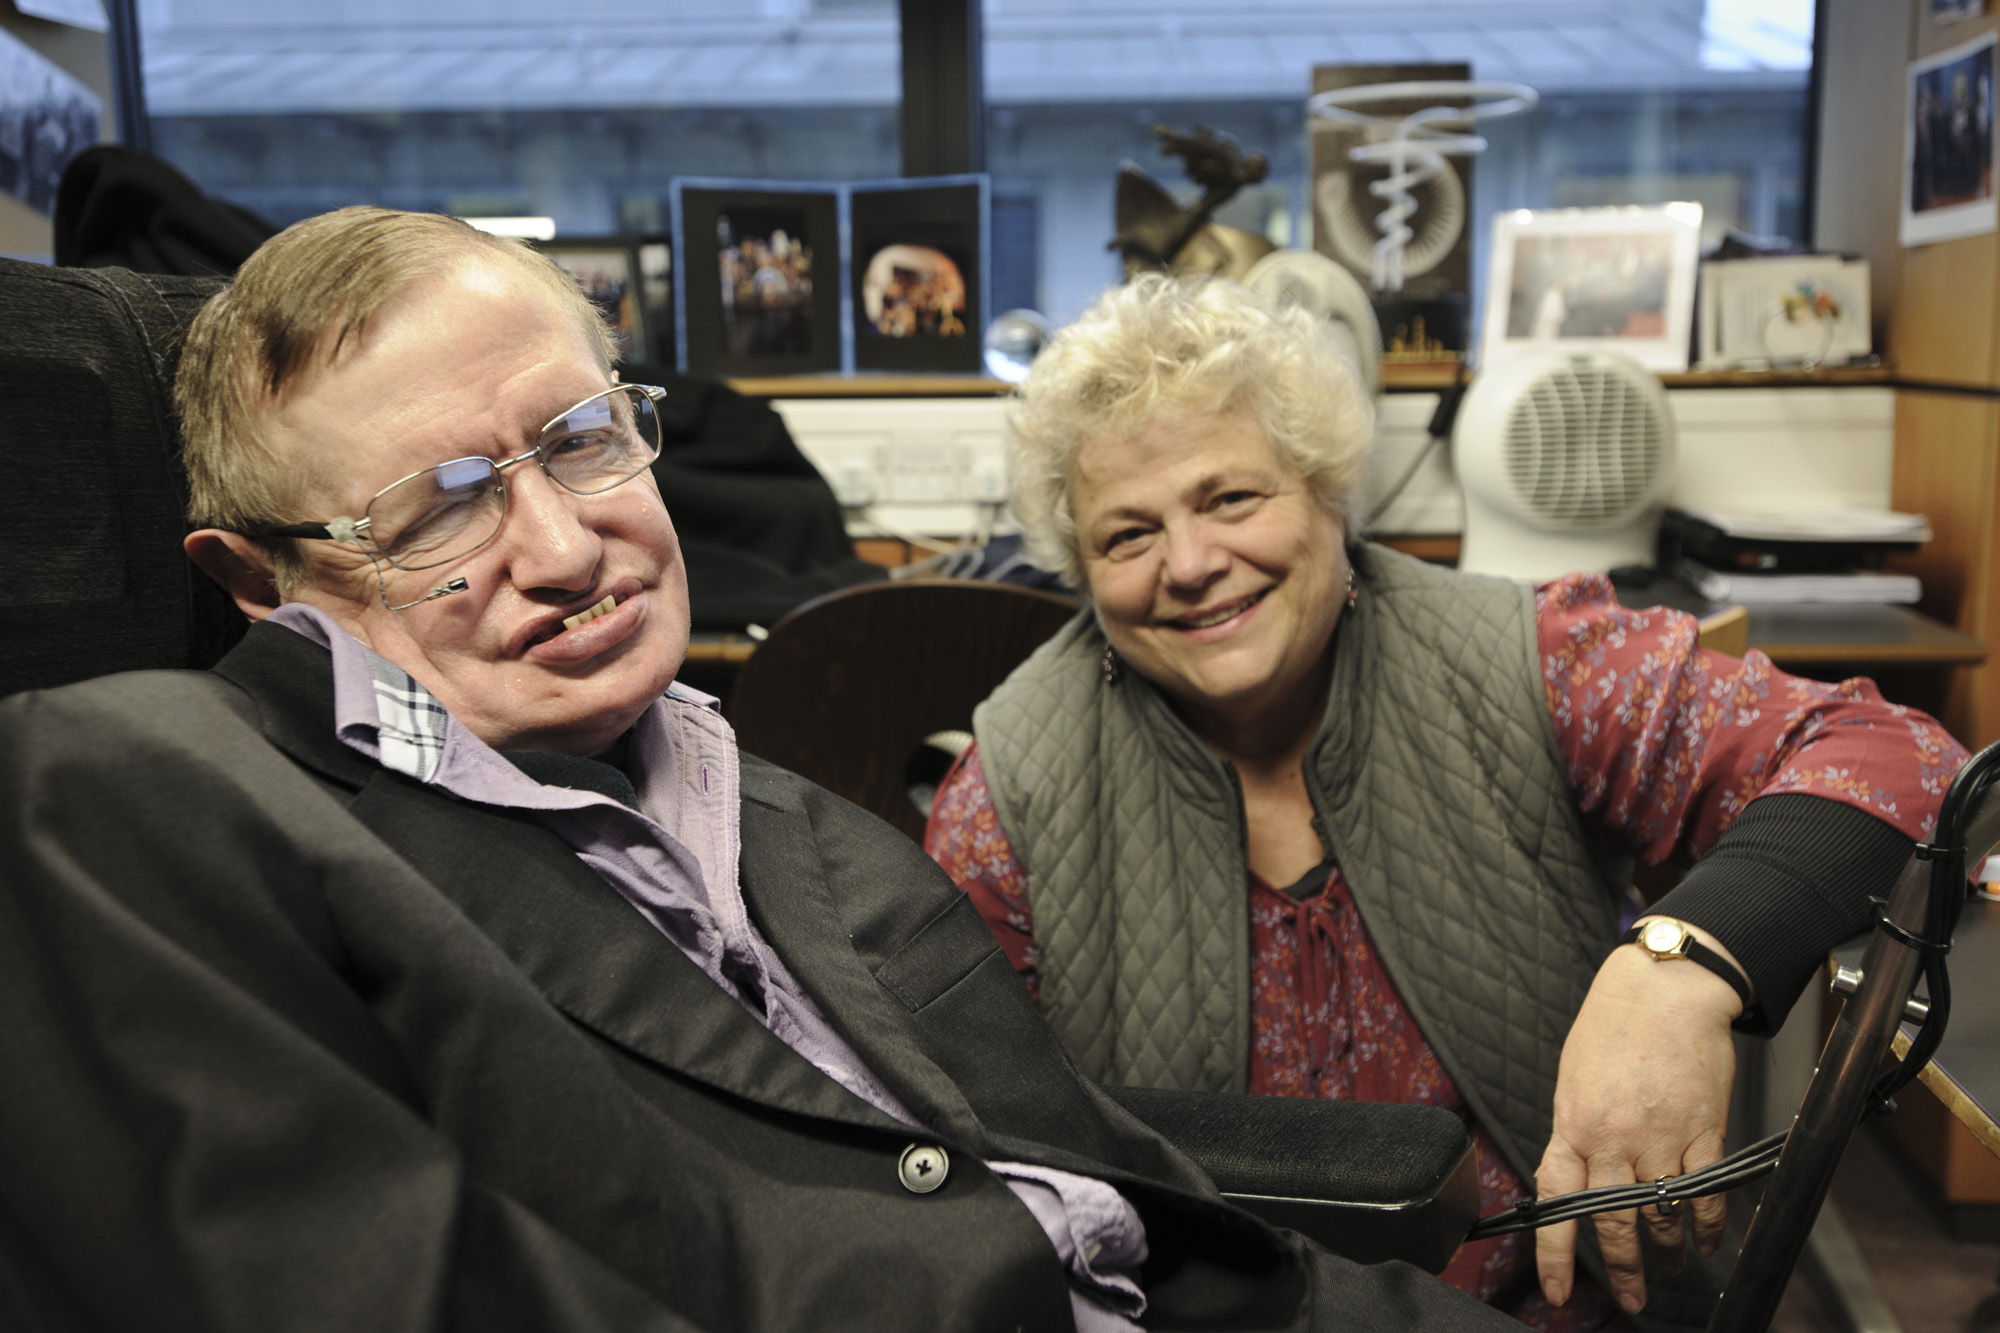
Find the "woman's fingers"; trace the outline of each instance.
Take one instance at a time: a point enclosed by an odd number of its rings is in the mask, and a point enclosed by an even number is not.
[[[1551,1306],[1560,1306],[1567,1301],[1573,1288],[1577,1222],[1566,1222],[1534,1231],[1537,1265],[1545,1298]],[[1584,1160],[1558,1135],[1549,1143],[1537,1172],[1535,1186],[1538,1198],[1547,1198],[1574,1192],[1584,1187],[1586,1176]]]
[[[1538,1197],[1546,1199],[1588,1188],[1655,1182],[1666,1175],[1667,1197],[1675,1202],[1668,1213],[1661,1213],[1654,1202],[1637,1209],[1595,1215],[1594,1222],[1613,1296],[1628,1314],[1642,1309],[1647,1297],[1642,1250],[1652,1250],[1655,1267],[1662,1276],[1674,1276],[1683,1270],[1690,1233],[1703,1254],[1712,1253],[1721,1241],[1727,1206],[1721,1194],[1698,1200],[1678,1200],[1673,1188],[1675,1178],[1721,1160],[1721,1142],[1708,1135],[1689,1145],[1670,1169],[1664,1169],[1674,1155],[1634,1163],[1622,1153],[1609,1150],[1587,1160],[1561,1136],[1552,1139],[1537,1174]],[[1536,1231],[1536,1257],[1545,1298],[1553,1305],[1562,1305],[1573,1292],[1576,1223],[1565,1223]]]
[[[1685,1222],[1689,1205],[1673,1196],[1673,1178],[1681,1173],[1679,1163],[1665,1170],[1655,1170],[1664,1163],[1645,1163],[1636,1173],[1639,1181],[1657,1185],[1663,1176],[1668,1201],[1666,1212],[1661,1210],[1659,1197],[1638,1209],[1639,1221],[1649,1248],[1653,1249],[1656,1266],[1663,1275],[1672,1276],[1684,1269],[1687,1232]]]
[[[1692,1218],[1694,1243],[1698,1252],[1705,1257],[1714,1253],[1722,1243],[1727,1217],[1727,1194],[1718,1193],[1690,1201],[1687,1206]],[[1691,1145],[1684,1159],[1684,1170],[1691,1171],[1705,1168],[1723,1159],[1725,1143],[1719,1135],[1708,1135]]]
[[[1637,1313],[1645,1304],[1646,1292],[1638,1215],[1634,1209],[1596,1215],[1594,1222],[1613,1297],[1626,1313]],[[1594,1157],[1587,1166],[1589,1188],[1632,1184],[1635,1179],[1633,1164],[1620,1153]]]
[[[1657,1161],[1642,1161],[1637,1172],[1638,1180],[1665,1186],[1659,1197],[1669,1201],[1666,1212],[1661,1210],[1658,1198],[1639,1210],[1641,1225],[1661,1273],[1671,1276],[1684,1269],[1689,1235],[1705,1256],[1719,1247],[1726,1216],[1726,1196],[1717,1194],[1690,1201],[1675,1193],[1676,1178],[1721,1161],[1723,1145],[1721,1138],[1713,1133],[1698,1133],[1682,1152]],[[1679,1159],[1667,1166],[1674,1155]]]
[[[1552,1135],[1539,1185],[1543,1199],[1582,1188],[1654,1182],[1661,1175],[1676,1176],[1719,1159],[1734,1069],[1730,1022],[1742,1005],[1734,990],[1703,968],[1655,962],[1636,949],[1619,949],[1602,966],[1564,1044],[1554,1100]],[[1641,1249],[1657,1248],[1665,1259],[1662,1272],[1677,1271],[1684,1258],[1689,1221],[1684,1204],[1668,1217],[1651,1205],[1597,1216],[1595,1224],[1613,1295],[1628,1314],[1641,1310],[1647,1297]],[[1546,1286],[1556,1276],[1565,1298],[1573,1284],[1573,1235],[1550,1235],[1552,1227],[1538,1236],[1537,1255]],[[1721,1236],[1721,1204],[1704,1202],[1693,1218],[1697,1240],[1713,1246]]]

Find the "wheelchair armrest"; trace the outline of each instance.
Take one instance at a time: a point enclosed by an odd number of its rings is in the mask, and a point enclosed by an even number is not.
[[[1274,1225],[1294,1229],[1349,1259],[1367,1263],[1400,1258],[1436,1274],[1447,1265],[1478,1217],[1481,1200],[1476,1153],[1462,1122],[1443,1108],[1115,1086],[1105,1086],[1107,1095],[1198,1163],[1228,1200]]]

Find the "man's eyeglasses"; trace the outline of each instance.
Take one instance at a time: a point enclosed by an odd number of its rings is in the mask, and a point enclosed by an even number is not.
[[[361,547],[372,558],[409,572],[433,568],[469,557],[495,537],[504,519],[507,498],[506,471],[532,458],[550,480],[577,495],[594,495],[616,488],[645,471],[660,454],[661,436],[656,406],[667,394],[661,387],[623,384],[585,399],[545,424],[533,449],[500,462],[477,456],[455,459],[422,469],[390,484],[372,496],[360,518],[340,517],[321,522],[249,526],[245,535],[345,541]]]

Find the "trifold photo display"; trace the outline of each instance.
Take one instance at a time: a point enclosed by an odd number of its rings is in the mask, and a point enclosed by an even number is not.
[[[681,369],[721,375],[786,375],[844,370],[978,373],[988,280],[988,181],[982,174],[835,185],[745,180],[685,179],[673,183],[676,332]]]

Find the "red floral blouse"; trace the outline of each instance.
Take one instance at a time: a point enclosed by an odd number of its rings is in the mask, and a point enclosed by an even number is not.
[[[1546,699],[1584,820],[1650,862],[1705,853],[1751,799],[1767,793],[1808,792],[1867,810],[1917,839],[1929,835],[1937,802],[1966,753],[1925,714],[1887,703],[1866,679],[1829,685],[1789,676],[1754,649],[1741,661],[1697,647],[1695,619],[1672,609],[1621,609],[1603,576],[1577,574],[1536,590],[1536,608]],[[1250,875],[1252,1041],[1249,1089],[1255,1093],[1440,1105],[1461,1115],[1479,1148],[1483,1213],[1511,1206],[1524,1190],[1410,1018],[1378,958],[1337,865],[1322,886],[1297,898]],[[936,794],[924,847],[968,894],[1031,989],[1036,985],[1034,939],[1026,877],[998,820],[975,745],[961,757]],[[1603,1327],[1619,1315],[1608,1295],[1582,1278],[1565,1308],[1548,1307],[1535,1280],[1531,1232],[1465,1245],[1442,1276],[1535,1327],[1562,1332]]]

